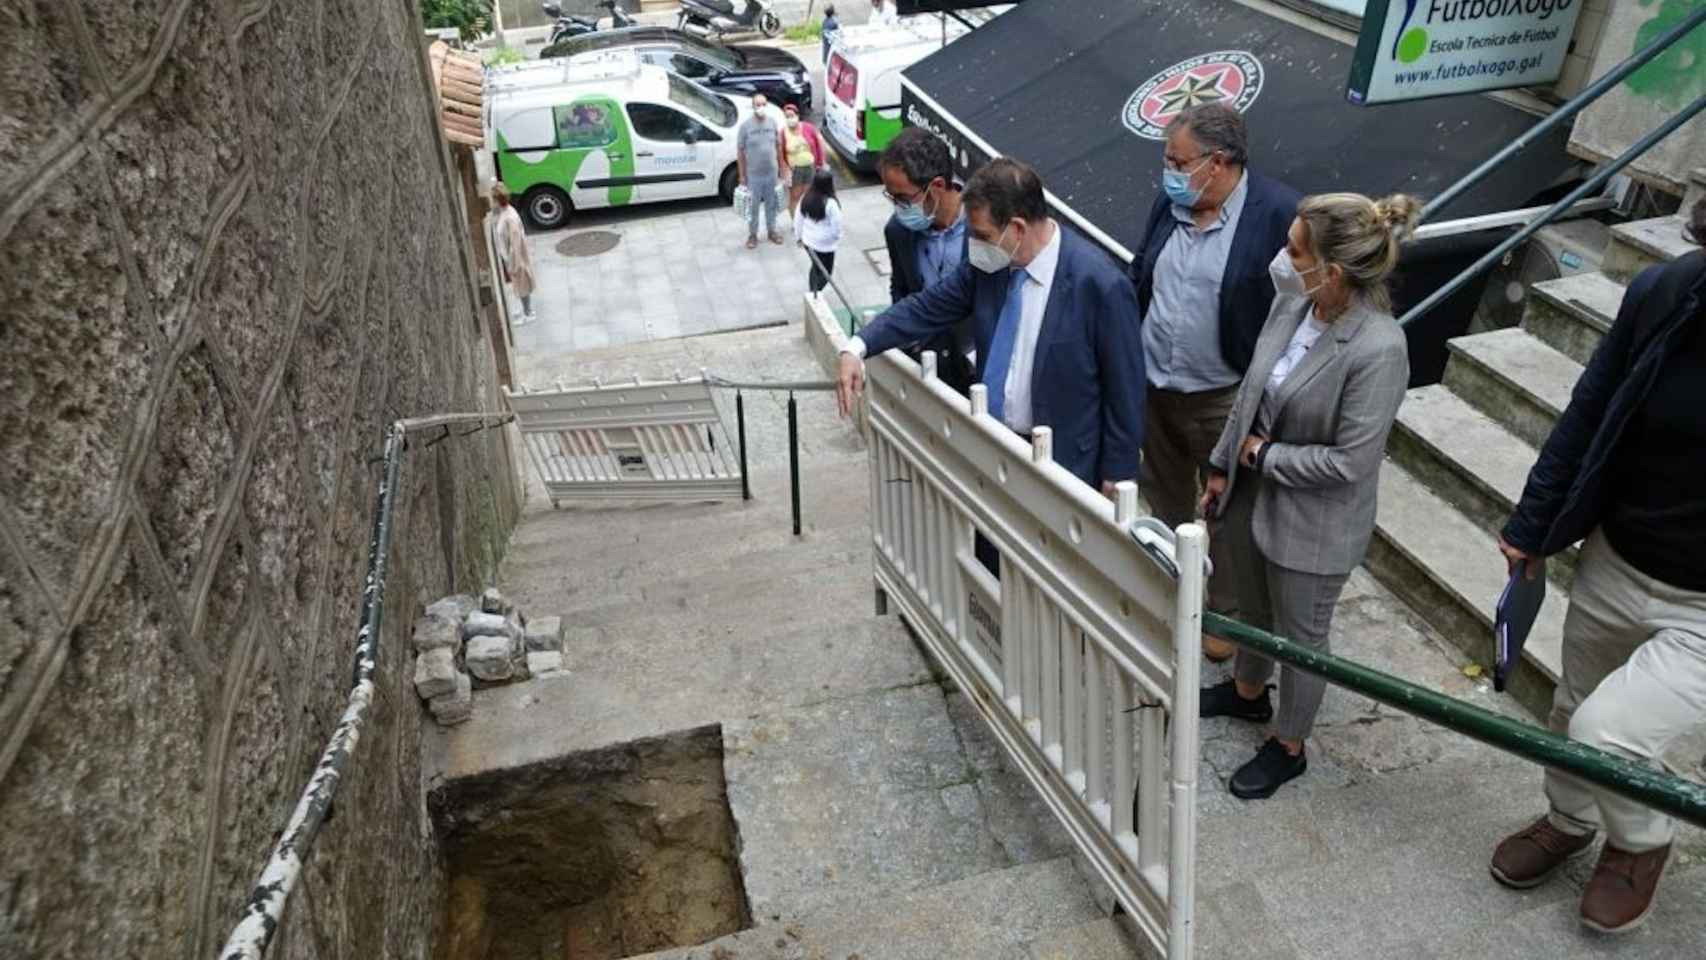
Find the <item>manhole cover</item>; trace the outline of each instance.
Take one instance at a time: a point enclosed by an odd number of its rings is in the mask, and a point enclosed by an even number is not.
[[[566,256],[579,257],[596,256],[614,249],[620,242],[621,236],[615,232],[594,230],[581,232],[567,236],[556,245],[556,251]]]

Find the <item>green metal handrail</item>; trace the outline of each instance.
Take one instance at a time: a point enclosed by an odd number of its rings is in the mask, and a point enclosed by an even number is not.
[[[1700,827],[1706,827],[1706,785],[1690,782],[1532,725],[1506,717],[1343,658],[1309,648],[1216,613],[1204,611],[1203,630],[1369,698],[1517,756],[1562,771]]]

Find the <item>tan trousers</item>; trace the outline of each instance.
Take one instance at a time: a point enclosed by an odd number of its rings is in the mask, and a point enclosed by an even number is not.
[[[1208,470],[1208,459],[1216,445],[1236,397],[1238,384],[1221,389],[1190,394],[1148,387],[1146,399],[1142,472],[1143,496],[1156,516],[1171,528],[1200,518],[1197,507]],[[1227,575],[1210,578],[1206,603],[1208,609],[1234,617],[1238,615],[1237,596]],[[1217,570],[1224,569],[1225,551],[1215,523],[1211,527],[1210,558]]]
[[[1675,738],[1706,720],[1706,593],[1681,590],[1642,574],[1619,556],[1598,529],[1584,543],[1564,627],[1561,681],[1556,688],[1549,725],[1571,738],[1641,763],[1655,765]],[[1569,775],[1547,769],[1544,786],[1551,806],[1550,820],[1558,829],[1578,836],[1604,825],[1609,842],[1623,851],[1641,853],[1670,844],[1674,828],[1671,819],[1639,803],[1593,787]]]

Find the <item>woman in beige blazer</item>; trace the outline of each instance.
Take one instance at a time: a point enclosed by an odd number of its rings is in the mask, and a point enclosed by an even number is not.
[[[1394,319],[1386,283],[1419,206],[1414,197],[1394,196],[1377,202],[1355,193],[1308,196],[1299,205],[1289,238],[1269,268],[1278,293],[1210,464],[1213,469],[1203,500],[1204,516],[1220,518],[1228,563],[1216,575],[1231,577],[1241,611],[1253,624],[1314,649],[1326,651],[1333,609],[1349,574],[1363,559],[1375,522],[1377,480],[1385,442],[1406,388],[1409,374],[1405,336]],[[1280,671],[1278,718],[1267,691],[1274,661],[1241,649],[1235,661],[1234,678],[1203,690],[1200,714],[1274,723],[1273,734],[1228,783],[1232,794],[1245,799],[1264,798],[1307,769],[1304,745],[1324,695],[1325,681],[1285,666]]]

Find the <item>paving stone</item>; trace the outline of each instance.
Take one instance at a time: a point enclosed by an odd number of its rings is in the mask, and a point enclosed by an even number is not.
[[[471,641],[473,638],[487,636],[511,637],[514,626],[503,615],[477,611],[469,614],[462,627],[463,636]]]
[[[412,643],[416,651],[423,654],[434,649],[448,649],[453,651],[460,646],[460,620],[450,620],[439,616],[429,615],[416,620],[412,636]]]
[[[557,616],[536,618],[529,623],[524,636],[526,649],[531,652],[561,652],[564,645],[562,618]]]
[[[508,614],[512,608],[501,592],[494,588],[487,588],[482,594],[480,600],[480,610],[485,613],[503,615]]]
[[[514,676],[515,670],[512,641],[506,636],[477,636],[469,639],[465,653],[465,659],[468,670],[473,676],[483,681],[493,682],[509,680]]]
[[[415,660],[414,683],[419,697],[428,700],[454,691],[456,684],[456,674],[453,649],[448,647],[438,647],[420,653]]]
[[[458,624],[470,613],[479,609],[479,599],[469,595],[455,595],[440,599],[426,608],[426,615]]]
[[[454,689],[449,693],[433,698],[428,704],[435,718],[441,725],[450,726],[464,723],[472,718],[472,696],[471,679],[468,674],[459,672],[456,676]]]
[[[562,655],[560,651],[529,651],[526,656],[526,666],[531,676],[536,677],[558,674],[562,673]]]

